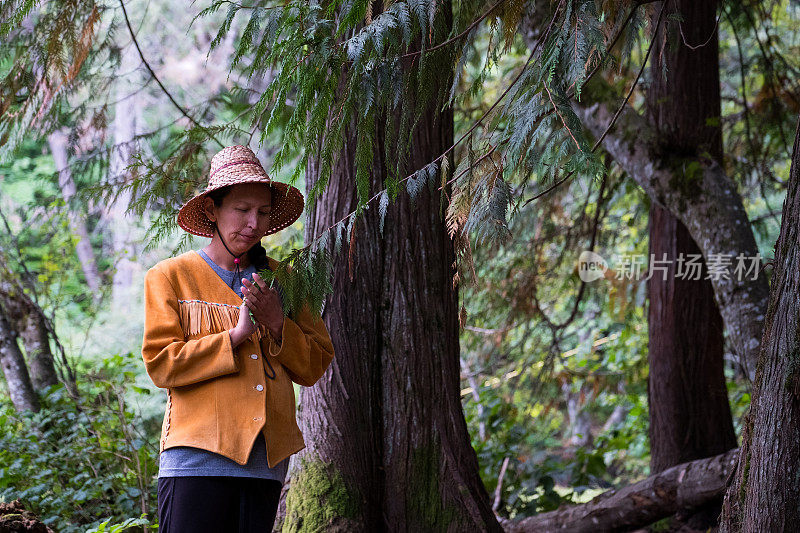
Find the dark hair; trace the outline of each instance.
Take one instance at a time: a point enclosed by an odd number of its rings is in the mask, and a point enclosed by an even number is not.
[[[252,264],[259,270],[263,270],[270,269],[266,252],[260,241],[254,244],[247,252],[248,261]],[[212,199],[216,207],[221,207],[223,199],[229,194],[233,185],[227,185],[214,190],[206,195]],[[216,229],[216,223],[214,222],[215,227]]]

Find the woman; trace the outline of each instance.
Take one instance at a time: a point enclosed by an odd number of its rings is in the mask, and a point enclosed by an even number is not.
[[[290,456],[306,446],[296,422],[293,382],[310,387],[321,377],[335,356],[330,337],[320,316],[311,314],[307,305],[295,316],[283,316],[281,286],[269,287],[255,271],[275,268],[278,262],[267,255],[259,240],[292,224],[301,214],[305,201],[297,188],[270,180],[250,148],[231,145],[212,158],[208,187],[179,208],[178,224],[193,235],[212,237],[208,246],[161,261],[145,273],[145,323],[142,352],[147,373],[157,387],[167,389],[168,399],[161,433],[158,490],[160,532],[271,532]]]

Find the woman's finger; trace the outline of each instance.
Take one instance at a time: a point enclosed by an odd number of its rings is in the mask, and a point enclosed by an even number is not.
[[[267,294],[259,293],[253,290],[248,290],[249,300],[252,301],[255,306],[262,310],[266,312],[270,308],[272,304]]]
[[[247,281],[248,285],[247,286],[250,294],[256,299],[263,300],[264,295],[266,291],[263,290],[257,285],[248,280]]]
[[[280,306],[281,304],[280,297],[277,290],[273,288],[265,288],[263,292],[253,289],[253,283],[248,281],[249,285],[244,286],[241,293],[254,303],[254,305],[265,312],[275,305]]]
[[[263,294],[259,291],[253,289],[253,284],[248,281],[249,285],[244,285],[243,294],[248,294],[250,298],[254,301],[258,302],[263,301]]]
[[[263,280],[259,275],[258,273],[254,273],[253,276],[254,281],[255,281],[254,285],[262,292],[266,292],[268,288],[266,284]]]

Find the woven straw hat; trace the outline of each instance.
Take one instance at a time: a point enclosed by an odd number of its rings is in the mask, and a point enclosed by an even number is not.
[[[209,180],[206,190],[187,201],[179,210],[177,220],[181,228],[194,235],[209,237],[213,237],[215,226],[202,209],[203,200],[210,192],[225,186],[246,183],[265,183],[271,187],[271,201],[270,224],[265,236],[274,233],[291,225],[300,215],[304,207],[304,197],[298,189],[290,185],[272,180],[266,173],[258,159],[248,146],[234,145],[222,149],[212,159],[209,174]]]

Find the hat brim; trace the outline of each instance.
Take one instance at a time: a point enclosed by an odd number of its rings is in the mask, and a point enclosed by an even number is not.
[[[262,183],[271,187],[271,206],[269,227],[265,235],[275,233],[291,225],[302,213],[304,206],[304,199],[302,193],[296,188],[288,184],[255,177],[251,180],[244,179],[232,185],[244,183]],[[178,225],[187,232],[197,236],[214,237],[215,224],[207,217],[202,208],[204,198],[220,186],[205,191],[195,196],[183,204],[178,212],[177,219]]]

